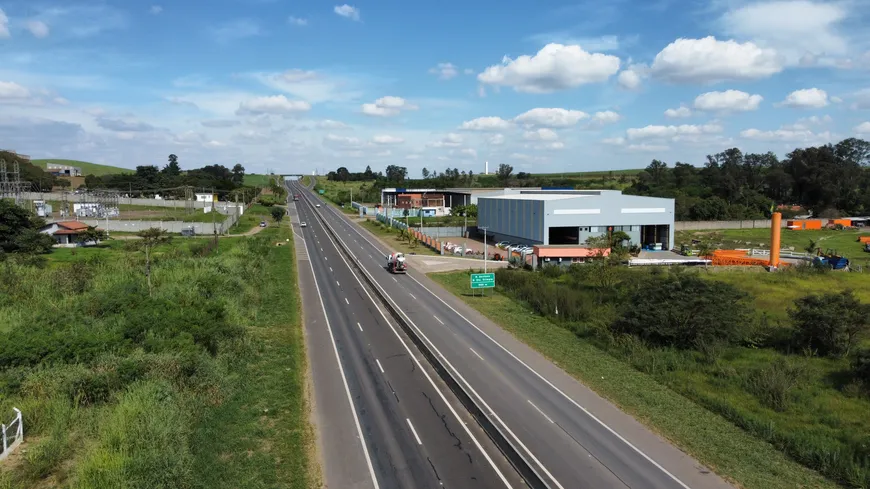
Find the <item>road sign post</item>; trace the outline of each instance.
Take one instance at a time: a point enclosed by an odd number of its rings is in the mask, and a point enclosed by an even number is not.
[[[472,291],[478,289],[495,288],[495,273],[477,273],[475,274],[471,274],[470,284]]]
[[[318,193],[321,195],[322,195],[326,192],[322,189],[321,189],[317,191],[319,192]]]

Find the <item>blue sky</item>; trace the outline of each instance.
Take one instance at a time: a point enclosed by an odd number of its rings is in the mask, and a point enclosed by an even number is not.
[[[545,1],[444,0],[416,5],[390,0],[347,3],[234,0],[157,2],[0,0],[0,146],[37,157],[70,158],[128,167],[165,163],[167,154],[176,153],[184,168],[241,162],[251,171],[321,171],[343,166],[356,170],[402,164],[416,177],[422,168],[482,171],[485,161],[510,164],[518,171],[581,171],[644,167],[654,158],[703,164],[705,155],[736,146],[746,151],[774,151],[782,156],[793,148],[870,135],[870,0],[686,1],[667,0]]]

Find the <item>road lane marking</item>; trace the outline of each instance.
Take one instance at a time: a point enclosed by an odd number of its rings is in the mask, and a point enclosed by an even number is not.
[[[405,341],[390,321],[379,303],[372,296],[362,282],[357,274],[341,253],[339,257],[349,269],[352,275],[384,320],[393,333],[417,366],[451,413],[472,441],[505,486],[510,489],[512,487],[510,483],[478,440],[467,425],[432,379],[419,360],[410,349]],[[328,239],[335,245],[335,241],[327,234]],[[499,420],[503,425],[503,421]]]
[[[409,418],[406,418],[406,420],[418,444],[418,445],[422,445],[422,442]]]
[[[383,368],[378,359],[376,359],[376,362],[382,374],[385,373]]]
[[[531,400],[527,400],[530,405],[552,424],[555,424],[553,420],[547,416],[544,412],[537,407]]]
[[[357,324],[361,332],[363,332],[363,329],[360,323],[358,321]]]
[[[433,316],[436,320],[437,321],[441,324],[444,325],[445,323],[441,321],[438,317],[433,315]]]
[[[337,286],[340,287],[341,287],[339,281],[336,281]]]
[[[473,354],[475,354],[480,360],[485,361],[473,348],[469,348]]]
[[[332,267],[329,267],[330,272],[332,273],[333,271]]]
[[[346,304],[349,305],[349,302],[347,298],[345,297]]]
[[[309,265],[321,305],[321,307],[331,340],[336,360],[342,379],[345,391],[350,407],[359,438],[366,461],[374,489],[379,489],[379,486],[365,439],[350,391],[345,373],[340,358],[336,343],[325,307],[312,262],[309,260]],[[308,253],[307,243],[303,240],[306,251]]]
[[[411,293],[408,294],[415,300],[417,300],[417,298]]]
[[[395,281],[394,282],[398,283],[397,279],[394,277],[391,278]]]

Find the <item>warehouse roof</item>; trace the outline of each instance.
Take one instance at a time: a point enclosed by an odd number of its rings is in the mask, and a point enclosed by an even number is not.
[[[562,200],[580,198],[591,197],[590,195],[578,194],[505,194],[501,195],[491,195],[481,196],[478,198],[509,200],[533,200],[537,201],[544,200]]]

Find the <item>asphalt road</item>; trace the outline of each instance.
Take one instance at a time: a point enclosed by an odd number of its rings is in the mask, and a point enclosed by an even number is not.
[[[339,357],[341,368],[334,373],[343,377],[332,381],[346,384],[347,395],[344,399],[337,395],[331,402],[352,404],[355,424],[364,443],[338,448],[338,452],[346,451],[348,459],[357,458],[361,449],[368,474],[355,474],[354,487],[405,488],[501,488],[522,486],[521,479],[413,346],[344,260],[343,256],[314,215],[315,208],[303,198],[295,205],[299,220],[307,222],[306,228],[294,226],[294,231],[304,239],[305,256],[313,269],[318,304],[308,299],[304,306],[308,311],[322,309],[335,350],[312,352],[321,361]]]
[[[370,235],[312,193],[304,192],[303,199],[322,203],[318,210],[366,270],[379,280],[379,285],[404,312],[407,320],[445,362],[452,373],[495,420],[551,487],[563,489],[649,488],[658,489],[715,489],[732,487],[707,469],[593,393],[542,357],[508,335],[460,301],[436,286],[426,277],[411,270],[407,275],[390,275],[384,268],[386,250]],[[294,191],[300,194],[303,187],[296,182]]]

